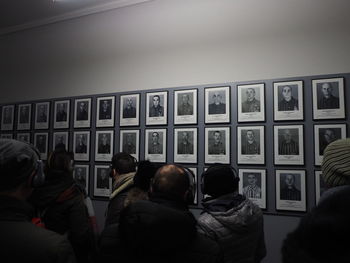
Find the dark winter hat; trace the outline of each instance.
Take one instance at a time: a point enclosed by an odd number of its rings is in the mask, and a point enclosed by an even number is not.
[[[329,144],[326,148],[324,152],[322,167],[322,176],[325,182],[328,187],[332,187],[350,184],[350,139],[340,139]]]
[[[140,161],[138,165],[137,171],[134,177],[134,185],[138,187],[144,191],[148,191],[150,186],[151,180],[154,176],[157,171],[161,166],[161,165],[156,164],[147,160],[145,161]]]
[[[234,169],[230,165],[218,164],[210,167],[202,174],[202,193],[209,195],[215,198],[226,194],[234,192],[237,188],[239,179]]]
[[[34,149],[34,147],[26,143],[15,140],[4,139],[0,139],[0,190],[10,190],[14,189],[25,181],[31,174],[36,167],[36,163],[39,158],[38,154]]]

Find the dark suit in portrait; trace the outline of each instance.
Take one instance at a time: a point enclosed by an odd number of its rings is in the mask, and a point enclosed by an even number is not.
[[[88,103],[87,101],[85,102],[79,102],[78,108],[77,111],[77,120],[79,121],[83,121],[88,120],[88,114],[87,107]]]
[[[123,118],[136,118],[136,108],[132,106],[128,107],[125,107],[123,110]]]
[[[22,106],[20,110],[19,121],[20,125],[21,124],[29,123],[29,106]]]
[[[46,105],[40,105],[38,109],[37,118],[37,122],[40,123],[44,123],[48,121],[47,118],[47,109]]]
[[[99,119],[102,120],[111,119],[112,112],[111,111],[111,106],[112,100],[108,99],[110,100],[102,100],[100,103]]]
[[[77,141],[75,149],[76,154],[77,153],[87,153],[87,145],[85,144],[85,140],[83,136],[84,135],[77,135],[76,139]]]
[[[67,113],[65,109],[63,104],[61,103],[60,102],[57,106],[56,117],[56,122],[63,122],[67,121]]]
[[[318,109],[338,109],[339,107],[339,98],[333,95],[333,88],[331,84],[332,83],[324,83],[321,85],[320,96],[320,97],[318,101]]]
[[[159,143],[151,143],[153,144],[149,145],[148,153],[151,154],[163,154],[163,148],[161,144]]]
[[[152,99],[152,105],[150,106],[149,113],[149,117],[163,117],[164,115],[164,109],[160,104],[160,96],[158,95],[154,95]]]
[[[4,109],[3,118],[3,124],[11,124],[12,122],[12,108],[5,107],[7,108],[2,108]]]

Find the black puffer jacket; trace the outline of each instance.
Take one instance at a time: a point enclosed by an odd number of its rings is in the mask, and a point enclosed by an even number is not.
[[[10,197],[0,196],[0,261],[3,263],[11,262],[46,263],[69,263],[76,262],[73,250],[71,246],[66,238],[51,231],[36,226],[30,222],[33,212],[30,205],[22,201]]]
[[[103,231],[100,242],[101,248],[101,258],[106,262],[111,262],[111,260],[118,258],[118,262],[160,262],[164,263],[169,262],[192,262],[190,263],[199,262],[203,263],[210,262],[221,262],[222,257],[218,245],[214,242],[197,233],[196,228],[196,221],[194,217],[187,208],[185,203],[161,196],[153,196],[150,201],[147,200],[137,201],[131,204],[123,210],[120,219],[119,225],[112,225],[108,227]]]
[[[43,218],[46,228],[61,234],[67,234],[68,238],[72,245],[78,262],[92,262],[94,259],[96,250],[94,236],[92,228],[89,219],[88,211],[84,202],[84,196],[79,187],[75,183],[71,175],[58,171],[54,171],[49,174],[47,183],[42,187],[35,189],[31,198],[31,202],[37,209],[43,213]]]

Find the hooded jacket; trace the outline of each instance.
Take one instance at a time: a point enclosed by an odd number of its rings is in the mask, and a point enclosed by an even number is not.
[[[264,238],[263,221],[263,214],[259,207],[241,195],[235,193],[231,193],[215,199],[204,200],[203,205],[204,211],[198,219],[199,231],[205,234],[214,240],[218,242],[224,254],[225,262],[246,263],[252,263],[259,262],[266,256],[266,250]]]

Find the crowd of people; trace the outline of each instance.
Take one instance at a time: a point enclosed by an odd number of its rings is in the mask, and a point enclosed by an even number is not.
[[[196,218],[189,209],[189,205],[194,203],[196,184],[195,176],[189,168],[176,164],[168,164],[162,165],[148,161],[138,161],[128,153],[121,152],[113,155],[108,175],[114,180],[106,214],[104,229],[99,233],[97,229],[93,209],[84,187],[73,178],[74,162],[74,155],[58,143],[46,162],[41,161],[39,151],[33,146],[24,142],[8,139],[0,139],[0,253],[2,262],[113,262],[210,262],[214,263],[225,262],[257,263],[262,261],[266,255],[263,214],[260,208],[247,195],[253,190],[246,188],[241,195],[238,190],[240,179],[232,165],[223,164],[213,164],[202,174],[200,186],[204,197],[202,201],[202,213]],[[331,142],[325,149],[322,167],[322,176],[329,189],[325,192],[317,206],[301,220],[297,228],[286,236],[282,248],[282,255],[284,263],[305,262],[350,262],[343,236],[350,234],[349,220],[350,188],[350,138]],[[257,178],[251,178],[252,185]]]

